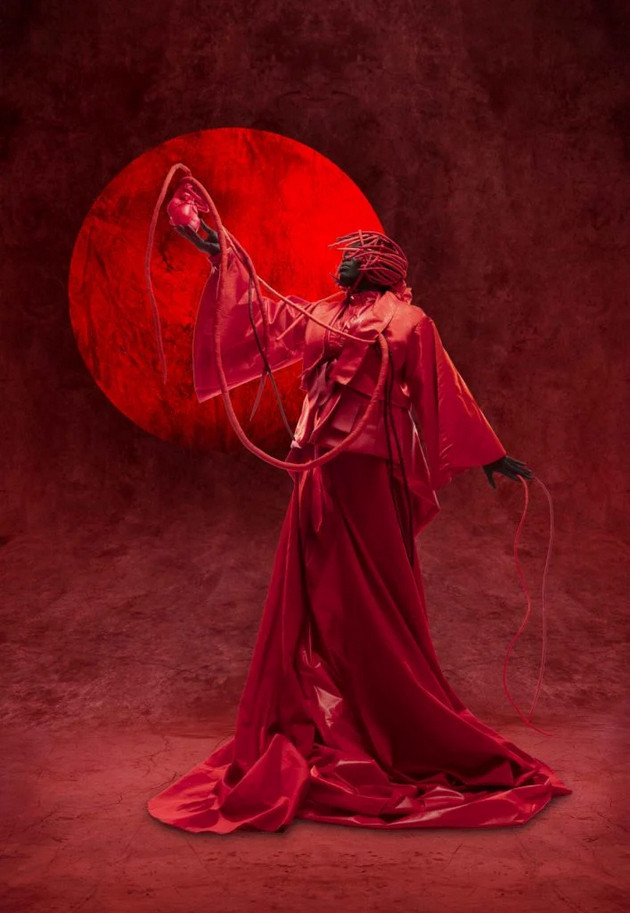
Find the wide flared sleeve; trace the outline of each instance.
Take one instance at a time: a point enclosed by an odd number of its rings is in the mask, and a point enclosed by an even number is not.
[[[433,488],[438,489],[447,484],[454,476],[468,468],[486,465],[506,455],[506,450],[490,425],[444,347],[434,322],[424,314],[410,333],[404,369],[404,378],[412,401],[412,411],[424,449]]]
[[[251,316],[249,302],[249,272],[237,255],[230,248],[227,255],[227,269],[221,292],[219,288],[220,255],[210,257],[213,268],[200,298],[193,333],[193,377],[195,391],[199,402],[220,394],[220,385],[216,369],[214,333],[217,309],[222,303],[221,356],[229,389],[261,376],[264,367],[260,346],[264,350],[268,363],[273,370],[300,361],[307,318],[281,301],[262,296],[266,318],[264,321],[255,291],[252,294]],[[314,305],[297,296],[289,294],[288,299],[309,310]]]

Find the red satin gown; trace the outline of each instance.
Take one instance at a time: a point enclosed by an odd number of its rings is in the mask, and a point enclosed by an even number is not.
[[[344,301],[344,291],[319,304],[291,298],[324,319],[366,340],[365,345],[333,334],[278,303],[265,298],[266,324],[255,304],[255,324],[273,368],[302,359],[305,401],[288,459],[298,463],[337,444],[354,426],[373,391],[380,361],[375,331],[384,332],[391,352],[390,422],[381,399],[376,415],[352,448],[320,467],[292,475],[294,487],[281,531],[251,664],[239,704],[236,731],[228,741],[147,803],[151,816],[185,831],[225,834],[238,830],[282,831],[296,818],[373,828],[488,827],[524,824],[555,796],[571,792],[554,771],[481,722],[463,705],[442,674],[430,635],[419,560],[409,541],[440,509],[435,492],[459,472],[503,457],[504,449],[447,354],[431,319],[410,301],[410,289],[403,296],[362,292]],[[231,252],[223,292],[230,309],[223,330],[223,358],[230,388],[261,373],[261,361],[250,319],[247,272]],[[193,356],[195,388],[200,401],[219,392],[212,351],[218,287],[218,257],[215,266],[202,295],[195,325]]]

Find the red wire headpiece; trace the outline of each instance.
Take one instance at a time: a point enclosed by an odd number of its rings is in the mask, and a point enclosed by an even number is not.
[[[398,244],[383,233],[376,231],[365,231],[359,230],[337,238],[329,247],[335,247],[359,261],[359,278],[364,278],[373,284],[388,287],[392,287],[402,282],[406,279],[408,267],[408,259]]]

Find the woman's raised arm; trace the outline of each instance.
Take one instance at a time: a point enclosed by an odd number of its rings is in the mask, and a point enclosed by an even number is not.
[[[300,360],[303,346],[306,318],[286,304],[263,295],[259,301],[247,267],[231,247],[227,252],[226,274],[219,283],[221,266],[217,234],[202,221],[202,226],[209,234],[205,240],[192,230],[177,230],[208,255],[213,268],[200,299],[195,322],[193,341],[193,373],[195,390],[200,402],[221,393],[214,357],[214,331],[217,308],[222,310],[221,350],[228,387],[232,388],[260,376],[265,367],[261,349],[271,370],[285,367]],[[308,309],[315,305],[291,294],[289,299]]]

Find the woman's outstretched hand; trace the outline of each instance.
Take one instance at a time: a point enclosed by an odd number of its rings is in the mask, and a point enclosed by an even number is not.
[[[220,251],[218,233],[207,225],[202,219],[201,226],[207,233],[207,237],[203,238],[189,226],[182,225],[176,226],[175,230],[192,243],[196,247],[203,252],[209,255],[217,255]]]
[[[204,219],[200,219],[201,226],[207,234],[205,241],[211,254],[218,254],[220,251],[219,236],[216,230],[213,229],[202,220]]]
[[[502,474],[517,482],[520,476],[527,480],[531,480],[534,476],[530,468],[523,462],[507,455],[505,456],[489,464],[484,465],[483,468],[489,483],[493,488],[497,488],[492,475],[496,472]]]

